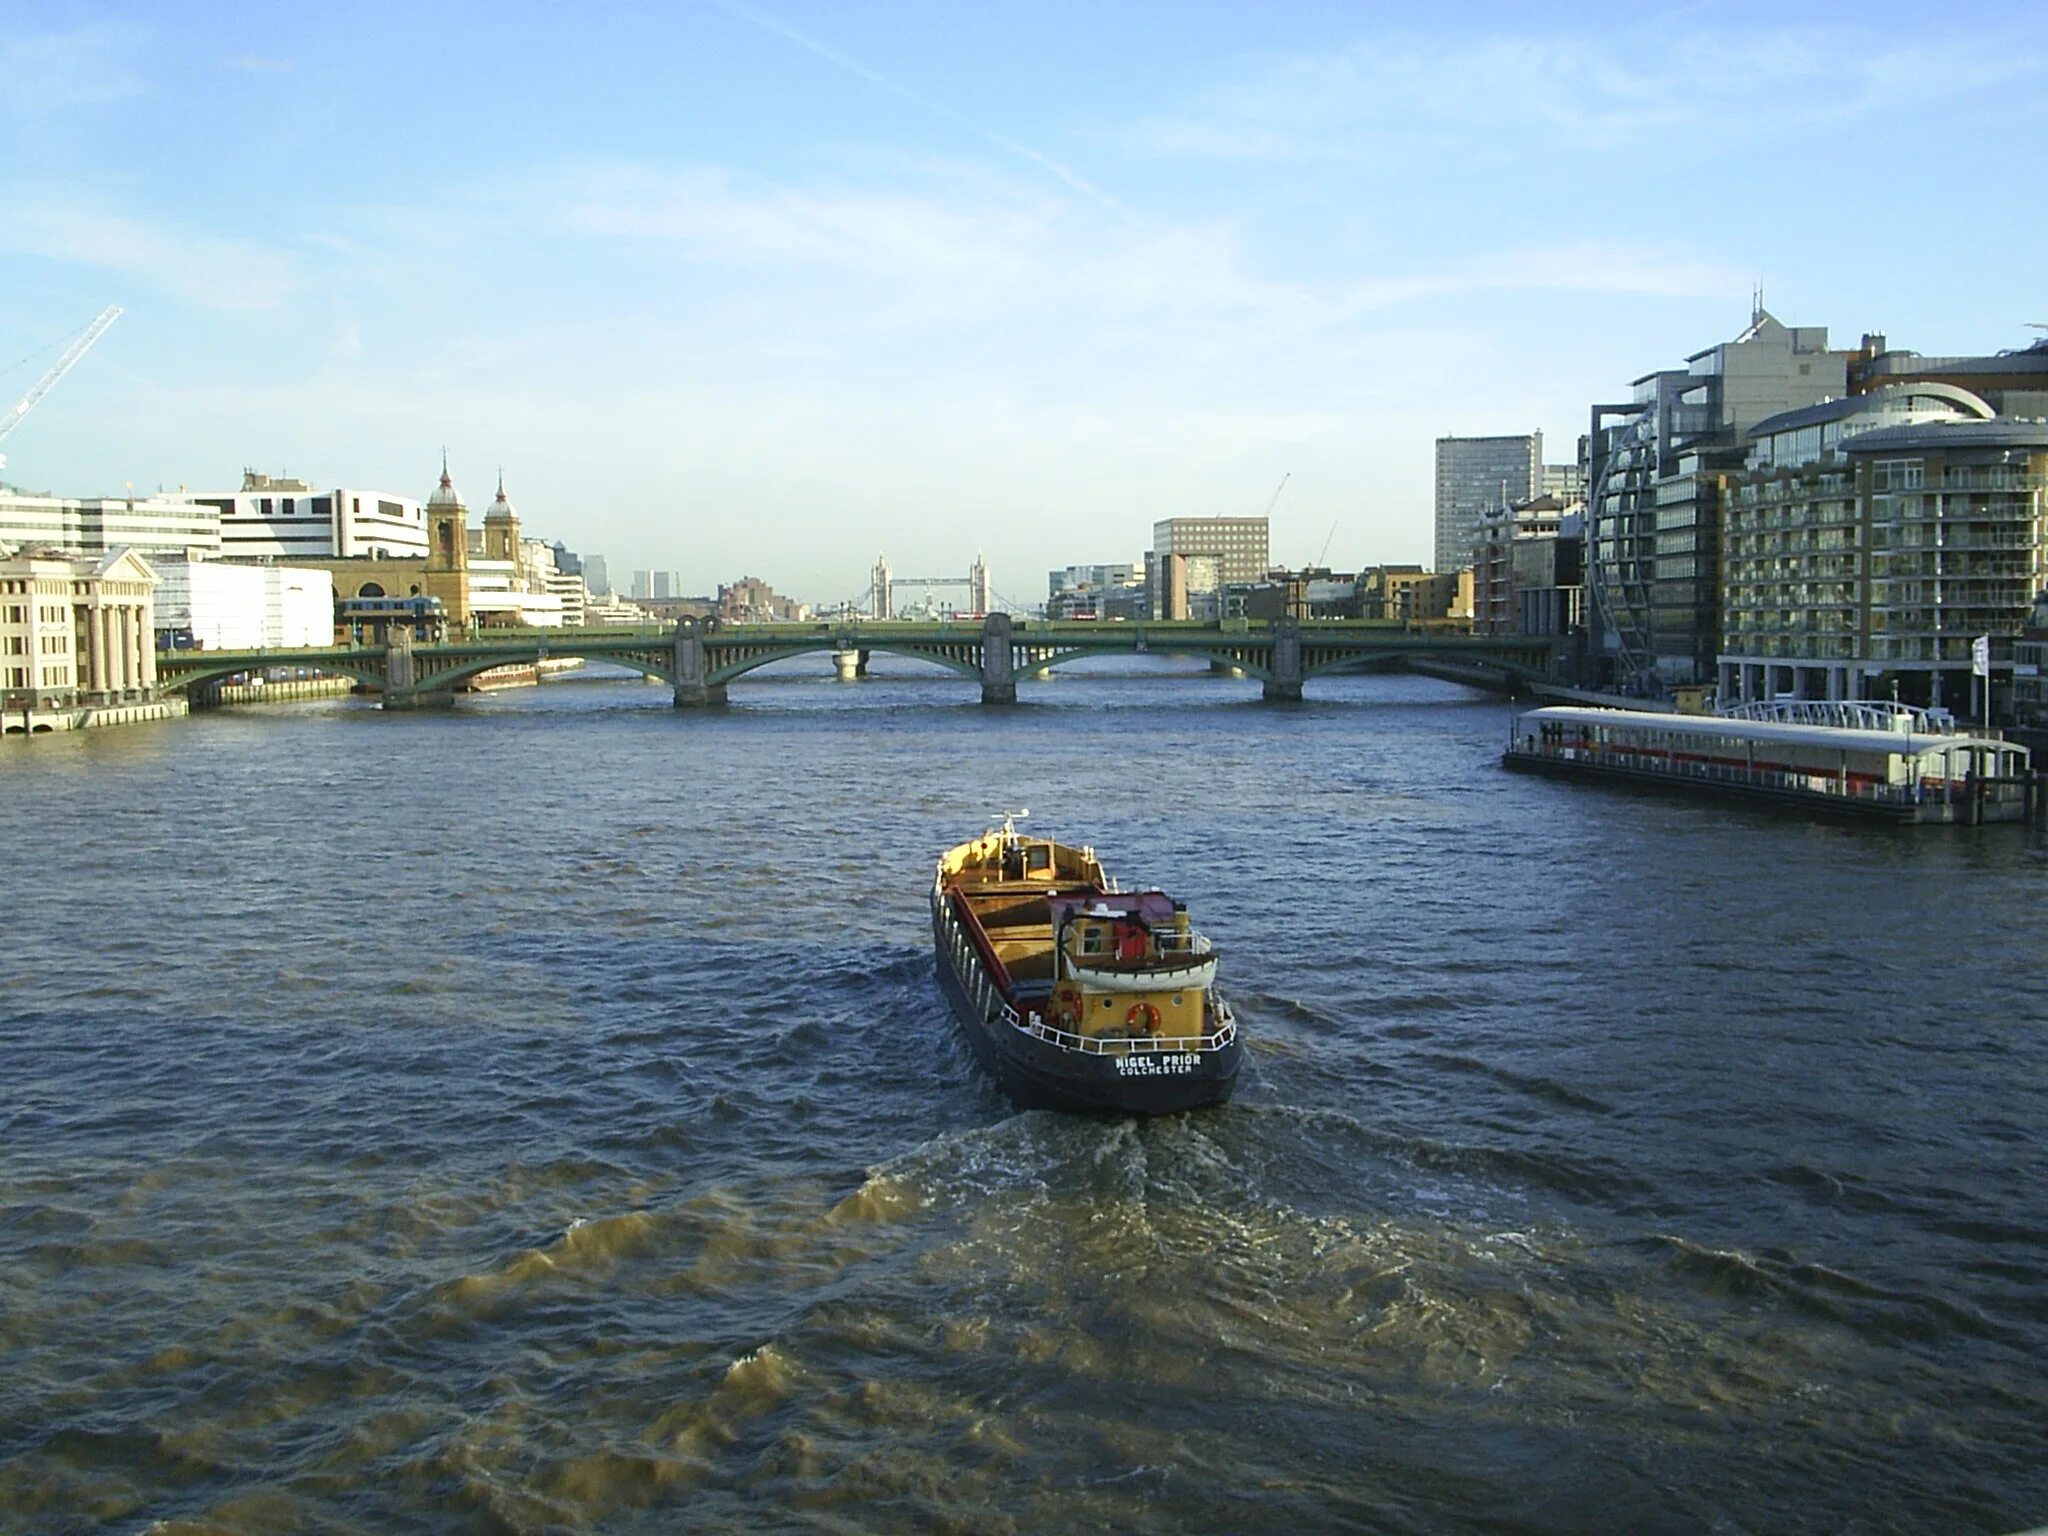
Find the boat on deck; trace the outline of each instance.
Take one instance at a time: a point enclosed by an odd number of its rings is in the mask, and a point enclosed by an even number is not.
[[[1125,891],[1105,873],[1093,850],[1018,833],[1019,811],[983,836],[950,849],[939,859],[930,896],[938,976],[980,1062],[1007,1095],[1024,1107],[1130,1114],[1169,1113],[1223,1103],[1234,1087],[1243,1057],[1234,1012],[1214,986],[1218,956],[1210,941],[1191,927],[1185,905],[1156,889]]]

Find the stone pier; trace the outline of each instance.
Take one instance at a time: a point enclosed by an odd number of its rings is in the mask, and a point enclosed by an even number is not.
[[[1017,698],[1013,644],[1013,623],[1008,613],[993,613],[983,623],[981,684],[982,704],[1016,704]]]
[[[453,688],[422,690],[417,685],[417,666],[413,651],[413,635],[409,626],[392,625],[388,636],[385,663],[385,683],[380,704],[387,710],[449,707],[453,701]]]
[[[674,705],[678,708],[694,708],[725,704],[728,699],[726,685],[707,683],[707,661],[700,620],[685,618],[679,620],[674,643]]]
[[[1263,686],[1263,698],[1269,702],[1299,702],[1303,696],[1303,670],[1300,625],[1298,620],[1291,618],[1273,620],[1271,628],[1272,646],[1270,673]]]

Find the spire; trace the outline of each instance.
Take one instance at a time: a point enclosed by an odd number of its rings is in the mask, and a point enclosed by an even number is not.
[[[428,506],[462,505],[461,495],[454,486],[449,468],[447,452],[444,446],[442,469],[437,489],[429,496]]]

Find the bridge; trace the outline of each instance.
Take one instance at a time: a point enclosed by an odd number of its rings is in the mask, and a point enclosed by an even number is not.
[[[1552,640],[1544,637],[1455,635],[1390,621],[1019,621],[999,612],[979,621],[923,622],[885,620],[727,625],[687,617],[671,629],[492,629],[440,643],[416,643],[408,630],[394,629],[389,644],[236,651],[162,651],[157,656],[158,691],[188,693],[231,676],[277,668],[304,669],[356,678],[392,709],[447,706],[459,685],[492,669],[563,657],[615,663],[670,683],[679,709],[725,703],[729,684],[762,667],[807,653],[861,657],[880,652],[931,663],[979,684],[983,704],[1014,704],[1018,684],[1081,658],[1154,654],[1201,659],[1261,680],[1267,701],[1300,700],[1308,679],[1340,671],[1393,666],[1506,692],[1551,676]]]

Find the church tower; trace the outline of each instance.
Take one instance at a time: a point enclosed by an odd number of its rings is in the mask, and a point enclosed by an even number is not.
[[[450,629],[459,632],[469,628],[467,509],[452,482],[444,450],[442,474],[437,488],[429,497],[426,510],[430,548],[423,574],[423,594],[440,598]]]
[[[523,576],[520,520],[516,510],[509,500],[505,489],[501,469],[495,499],[484,520],[483,552],[486,559],[504,561],[512,563],[515,582]]]

